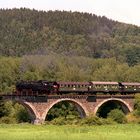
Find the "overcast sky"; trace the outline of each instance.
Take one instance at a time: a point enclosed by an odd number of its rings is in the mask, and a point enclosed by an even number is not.
[[[49,10],[61,10],[86,12],[92,13],[103,16],[104,15],[109,18],[123,22],[132,24],[139,25],[140,27],[140,0],[0,0],[0,8],[17,8],[24,7],[28,8],[48,11]]]

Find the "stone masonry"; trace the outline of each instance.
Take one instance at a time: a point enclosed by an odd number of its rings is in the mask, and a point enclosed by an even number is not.
[[[122,106],[122,110],[127,114],[129,112],[133,111],[134,101],[134,96],[126,95],[102,95],[98,96],[84,95],[51,95],[49,96],[26,96],[4,96],[3,98],[6,100],[13,100],[21,104],[26,108],[30,115],[32,119],[32,123],[36,124],[40,124],[44,122],[47,114],[50,109],[56,104],[62,101],[67,101],[73,103],[77,109],[81,117],[81,118],[91,115],[89,114],[95,115],[100,107],[105,103],[111,101],[116,102]]]

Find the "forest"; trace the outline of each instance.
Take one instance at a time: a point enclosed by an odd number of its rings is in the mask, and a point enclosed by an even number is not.
[[[10,93],[14,91],[16,82],[22,80],[38,80],[42,79],[50,81],[112,81],[125,82],[140,82],[140,27],[133,25],[122,23],[103,17],[88,13],[83,13],[67,11],[39,11],[22,8],[20,9],[0,9],[0,94]],[[28,121],[28,116],[26,110],[18,104],[10,102],[6,103],[0,102],[0,118],[6,116],[19,121]],[[72,110],[65,102],[64,106],[65,110],[69,107],[69,112],[72,112],[73,108],[70,104]],[[140,106],[138,102],[138,106]],[[25,116],[25,118],[21,117]]]
[[[22,8],[20,9],[0,9],[0,56],[7,56],[20,57],[26,55],[48,55],[54,53],[62,55],[70,56],[81,56],[93,58],[115,58],[117,61],[126,63],[130,66],[136,65],[140,63],[140,27],[133,25],[126,24],[111,20],[105,17],[97,16],[93,14],[67,11],[47,11],[49,12],[33,10]]]

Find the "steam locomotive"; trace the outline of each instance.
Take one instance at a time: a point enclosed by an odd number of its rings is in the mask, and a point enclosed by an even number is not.
[[[43,80],[38,80],[40,81],[21,81],[16,84],[16,90],[15,94],[18,95],[36,96],[43,95],[51,95],[74,94],[90,94],[102,93],[107,94],[107,93],[112,94],[120,93],[121,94],[136,93],[140,93],[140,83],[135,83],[117,82],[94,82],[96,81],[86,82],[51,82]]]

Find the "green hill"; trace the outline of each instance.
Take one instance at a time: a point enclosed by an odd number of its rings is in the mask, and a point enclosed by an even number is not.
[[[0,56],[18,56],[39,54],[50,54],[54,53],[61,54],[69,56],[82,56],[94,58],[116,58],[117,61],[124,62],[128,62],[129,66],[133,66],[140,63],[140,27],[117,22],[106,18],[87,13],[72,12],[60,11],[50,11],[46,12],[27,9],[21,8],[23,9],[1,9],[0,12]]]

